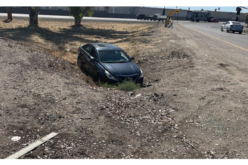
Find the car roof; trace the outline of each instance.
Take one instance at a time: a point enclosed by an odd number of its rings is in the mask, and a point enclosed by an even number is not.
[[[109,50],[123,50],[121,48],[113,44],[105,43],[90,43],[90,45],[94,46],[98,51]]]

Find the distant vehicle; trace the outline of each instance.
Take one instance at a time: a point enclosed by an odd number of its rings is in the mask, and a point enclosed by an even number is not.
[[[166,20],[167,18],[167,16],[159,14],[155,14],[153,17],[154,22],[155,20],[162,21]]]
[[[149,15],[148,19],[152,21],[156,21],[157,20],[157,16],[155,15]]]
[[[88,44],[78,47],[78,57],[77,61],[78,67],[82,70],[84,70],[92,75],[96,82],[97,81],[103,82],[114,83],[123,82],[124,80],[133,81],[133,82],[143,84],[143,73],[141,69],[132,61],[134,58],[130,58],[121,48],[117,46],[112,44],[102,43],[92,43]]]
[[[193,22],[198,22],[202,21],[206,22],[206,21],[211,19],[211,13],[202,11],[193,11],[195,12],[191,12],[191,15],[190,20]]]
[[[218,23],[219,21],[214,18],[212,18],[207,22],[214,22]]]
[[[137,17],[137,20],[148,20],[149,18],[149,16],[144,14],[141,14],[137,15],[136,19]]]
[[[228,34],[231,30],[233,33],[238,32],[240,33],[238,34],[242,34],[243,30],[243,26],[240,22],[230,21],[225,22],[227,23],[223,23],[223,25],[221,27],[221,31],[227,30],[226,31]]]
[[[211,19],[215,17],[209,17],[208,16],[207,20],[209,23]]]
[[[138,16],[137,14],[137,20],[149,20],[154,21],[159,20],[157,21],[162,21],[166,20],[167,16],[161,15],[161,14],[147,15],[143,14],[139,14]]]

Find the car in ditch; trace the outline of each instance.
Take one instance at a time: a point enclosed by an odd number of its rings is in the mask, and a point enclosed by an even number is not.
[[[228,21],[224,23],[223,23],[221,27],[221,31],[227,30],[226,31],[228,34],[231,30],[233,33],[238,32],[240,33],[238,34],[242,34],[243,30],[243,25],[239,22],[232,21]]]
[[[78,48],[78,54],[77,63],[79,68],[91,74],[95,81],[100,82],[116,83],[120,83],[126,80],[129,81],[134,81],[132,82],[143,84],[143,80],[144,78],[142,70],[133,62],[134,57],[130,58],[121,48],[113,44],[103,43],[89,43]]]

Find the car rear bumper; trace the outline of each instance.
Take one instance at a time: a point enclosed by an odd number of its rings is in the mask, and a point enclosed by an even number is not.
[[[243,31],[243,27],[242,29],[238,28],[230,28],[231,31],[235,31],[239,32],[237,31],[242,32]]]

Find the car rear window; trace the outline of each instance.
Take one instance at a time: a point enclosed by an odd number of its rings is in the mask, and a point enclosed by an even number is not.
[[[233,25],[241,25],[241,24],[237,22],[233,22]]]

